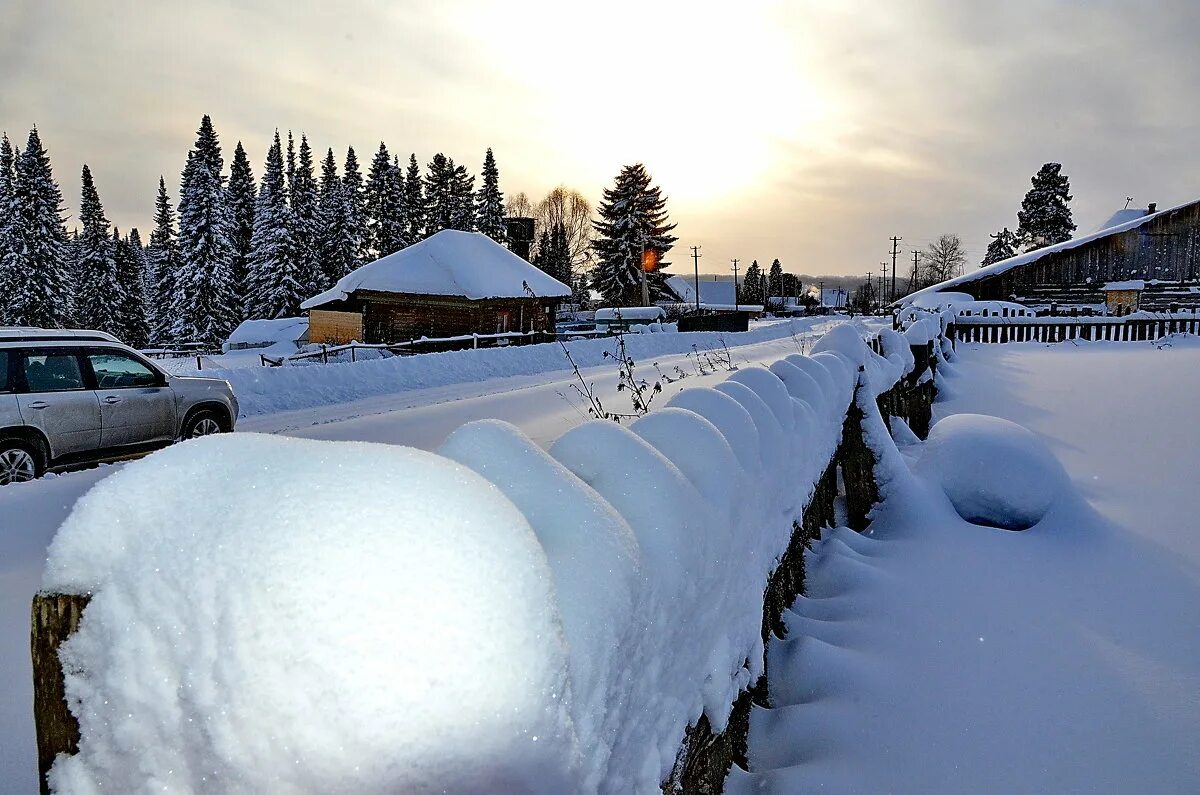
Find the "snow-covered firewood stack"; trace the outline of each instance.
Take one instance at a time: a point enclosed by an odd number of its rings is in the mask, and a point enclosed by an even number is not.
[[[853,404],[883,427],[874,402],[914,370],[913,356],[896,333],[876,355],[851,326],[839,326],[819,341],[812,356],[790,355],[769,368],[744,367],[714,388],[689,388],[628,426],[598,419],[573,428],[544,451],[510,424],[484,420],[459,427],[435,454],[402,447],[239,434],[204,438],[161,451],[108,476],[78,503],[50,547],[44,592],[90,596],[77,630],[59,648],[68,704],[81,729],[77,754],[59,756],[47,778],[55,791],[387,792],[410,791],[650,792],[674,775],[688,729],[703,720],[714,735],[726,729],[733,704],[764,673],[764,590],[786,551],[793,548],[815,490],[825,503],[844,419]]]

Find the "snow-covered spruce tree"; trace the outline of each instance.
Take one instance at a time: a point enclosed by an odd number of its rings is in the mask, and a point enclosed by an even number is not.
[[[604,303],[611,306],[616,305],[640,304],[642,257],[643,249],[655,251],[659,258],[657,269],[647,275],[651,302],[670,296],[664,285],[664,270],[670,264],[665,259],[677,238],[670,234],[676,225],[668,222],[666,202],[659,187],[651,185],[651,178],[641,163],[622,168],[612,188],[604,190],[603,198],[598,209],[599,219],[593,222],[596,233],[593,248],[596,254],[595,287],[602,295]]]
[[[405,232],[407,225],[403,210],[404,200],[399,170],[382,141],[373,161],[367,178],[365,202],[372,254],[376,259],[404,248],[408,243]]]
[[[268,151],[256,204],[255,228],[253,233],[249,263],[247,306],[250,318],[263,319],[294,316],[300,312],[299,304],[308,297],[300,280],[296,261],[293,254],[291,213],[287,201],[283,154],[279,134],[277,130],[273,142]]]
[[[450,192],[451,202],[451,213],[448,228],[463,231],[475,231],[476,225],[474,178],[463,165],[454,165],[451,174]]]
[[[424,184],[424,197],[426,212],[426,224],[424,236],[428,237],[444,229],[450,228],[455,217],[454,196],[454,161],[441,153],[436,153],[427,166]]]
[[[1018,237],[1005,226],[1002,231],[992,236],[980,266],[982,267],[1016,256],[1019,243]]]
[[[367,221],[362,173],[354,150],[352,146],[347,149],[342,180],[347,216],[347,233],[354,239],[354,257],[355,267],[364,263],[369,255],[368,244]]]
[[[13,148],[6,133],[0,136],[0,325],[8,324],[9,304],[16,288],[8,274],[7,265],[14,255],[13,240],[13,212],[12,208],[13,196],[14,166],[15,157]]]
[[[124,338],[124,331],[119,319],[120,306],[125,299],[117,279],[116,250],[116,238],[111,236],[109,221],[105,216],[103,207],[89,167],[85,163],[81,175],[80,232],[77,238],[75,269],[76,288],[75,292],[76,320],[82,327],[104,331]]]
[[[63,216],[61,188],[54,180],[49,158],[36,128],[31,129],[24,151],[15,156],[10,213],[11,249],[4,269],[12,290],[3,297],[9,301],[6,316],[10,324],[56,328],[68,327],[74,320],[74,288]]]
[[[476,229],[502,245],[507,243],[507,227],[505,223],[504,197],[499,187],[499,175],[492,149],[487,148],[481,174],[482,181],[475,200]]]
[[[138,227],[132,227],[125,241],[135,261],[137,270],[140,274],[140,296],[142,321],[145,325],[145,333],[146,341],[142,346],[149,345],[152,326],[151,303],[155,286],[148,257],[148,249],[142,242]],[[121,280],[121,272],[118,266],[118,279]]]
[[[325,289],[324,271],[320,259],[318,238],[320,234],[319,199],[312,152],[306,136],[302,134],[291,194],[291,213],[293,224],[292,236],[299,279],[306,293],[305,298],[315,295]]]
[[[227,199],[233,223],[233,244],[234,248],[233,277],[238,296],[243,299],[238,303],[243,305],[247,280],[249,253],[254,224],[254,213],[256,197],[256,186],[249,160],[240,140],[236,146],[230,169],[230,175],[227,187]],[[240,312],[239,319],[245,319],[245,306],[239,306]]]
[[[176,243],[175,217],[165,185],[165,180],[160,176],[159,186],[155,204],[154,226],[146,253],[150,285],[146,298],[151,341],[158,345],[168,345],[174,341],[173,331],[176,306],[178,302],[179,261]]]
[[[414,152],[410,157],[404,180],[404,201],[408,222],[406,233],[406,238],[410,243],[418,241],[423,238],[427,224],[426,200],[419,165]]]
[[[323,162],[320,188],[318,250],[324,283],[322,290],[327,289],[343,276],[357,267],[357,242],[353,230],[352,210],[346,195],[346,186],[339,177],[332,149],[329,149]]]
[[[292,196],[296,172],[296,154],[293,135],[290,129],[287,136],[286,165],[286,193],[289,204],[291,207]]]
[[[738,290],[738,303],[757,305],[763,303],[763,292],[765,281],[759,265],[755,259],[744,273],[741,284]]]
[[[769,271],[767,291],[769,297],[779,297],[784,295],[783,290],[783,274],[781,261],[777,258],[772,261]]]
[[[122,239],[118,231],[114,228],[112,241],[117,283],[121,299],[115,308],[116,322],[119,328],[118,336],[128,345],[139,348],[145,347],[148,343],[149,330],[145,315],[145,306],[143,290],[143,263],[139,243],[136,250],[128,238]]]
[[[1024,198],[1018,216],[1019,227],[1016,234],[1027,251],[1069,240],[1076,228],[1069,204],[1071,200],[1069,179],[1061,173],[1061,163],[1046,163],[1031,179],[1032,186]]]
[[[568,233],[563,223],[559,222],[554,224],[549,234],[549,254],[548,258],[549,274],[564,284],[569,286],[572,282],[572,265],[568,239]]]
[[[225,195],[221,149],[209,115],[204,115],[196,141],[184,171],[180,194],[178,247],[180,262],[176,335],[180,340],[200,342],[215,347],[225,339],[240,320],[239,301],[232,273],[234,252],[232,236],[233,225]]]

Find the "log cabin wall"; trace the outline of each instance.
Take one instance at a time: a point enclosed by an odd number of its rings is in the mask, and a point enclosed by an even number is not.
[[[364,328],[367,343],[392,343],[425,337],[440,338],[471,334],[494,334],[504,332],[541,331],[553,332],[556,301],[538,298],[496,299],[474,301],[459,297],[380,293],[362,291],[351,296],[364,313]]]
[[[1144,279],[1147,283],[1140,297],[1140,309],[1165,312],[1173,303],[1185,308],[1200,306],[1200,201],[1173,210],[1162,213],[1138,227],[1124,232],[1108,235],[1068,250],[1047,254],[1028,264],[962,285],[962,289],[980,300],[1012,300],[1026,304],[1085,305],[1098,309],[1105,304],[1104,285],[1109,282]]]

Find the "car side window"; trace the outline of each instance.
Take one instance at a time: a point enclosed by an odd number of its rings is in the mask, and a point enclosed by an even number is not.
[[[157,386],[159,378],[148,366],[130,356],[120,352],[112,351],[99,352],[94,351],[86,353],[95,374],[98,389],[113,389]]]
[[[22,368],[28,392],[58,392],[84,389],[84,380],[75,351],[64,350],[63,352],[52,351],[32,352],[22,356]]]
[[[5,350],[0,350],[0,393],[4,393],[12,391],[12,387],[9,381],[9,352]]]

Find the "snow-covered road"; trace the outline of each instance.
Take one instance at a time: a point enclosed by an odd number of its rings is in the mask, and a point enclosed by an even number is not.
[[[906,478],[897,497],[881,505],[866,536],[839,528],[820,544],[810,566],[808,593],[788,611],[789,638],[770,647],[772,709],[756,709],[751,720],[751,774],[734,773],[730,789],[735,792],[1200,792],[1200,763],[1194,749],[1200,738],[1200,527],[1193,495],[1200,436],[1195,397],[1200,391],[1200,341],[1190,337],[1165,347],[1146,343],[960,345],[958,361],[945,379],[935,415],[990,414],[1025,425],[1048,443],[1081,495],[1028,531],[1018,533],[967,524],[920,478]],[[918,458],[921,445],[911,445],[905,457]]]
[[[322,395],[293,394],[278,403],[312,403],[312,407],[258,414],[239,421],[239,431],[278,433],[320,439],[371,441],[430,449],[437,447],[455,428],[472,419],[499,418],[518,426],[537,443],[544,445],[589,417],[572,387],[575,377],[569,369],[550,369],[532,374],[470,379],[454,382],[331,403],[327,396],[340,393],[326,384]],[[28,641],[30,600],[39,586],[47,544],[74,504],[92,485],[114,471],[114,467],[102,467],[0,489],[0,792],[36,792],[36,762],[31,704],[32,696]],[[839,320],[815,318],[795,321],[796,338],[780,329],[761,328],[746,339],[761,340],[730,348],[734,364],[769,363],[799,351]],[[676,365],[691,375],[665,387],[665,394],[656,399],[665,403],[672,390],[724,380],[727,371],[700,377],[686,354],[678,353],[639,359],[637,373],[651,379],[656,361],[664,373],[673,374]],[[628,398],[616,392],[617,374],[614,364],[586,367],[581,373],[610,408],[624,411]],[[377,374],[388,362],[368,362],[363,365]],[[359,392],[382,389],[386,384],[378,380]],[[355,365],[333,366],[352,377]],[[431,358],[417,357],[406,361],[424,366]],[[259,396],[255,405],[270,405],[269,395]],[[302,368],[328,382],[315,368]],[[661,347],[674,340],[654,341]],[[740,337],[727,335],[731,345]],[[682,340],[693,335],[669,335]]]

